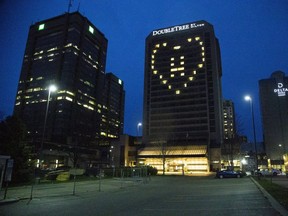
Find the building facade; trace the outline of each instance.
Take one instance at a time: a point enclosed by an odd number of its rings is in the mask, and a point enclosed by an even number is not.
[[[260,101],[261,111],[263,130],[263,134],[265,150],[268,158],[268,164],[273,167],[278,168],[284,168],[284,161],[286,164],[286,170],[288,167],[287,161],[288,141],[288,112],[287,114],[288,106],[288,78],[283,71],[277,71],[272,73],[270,78],[266,79],[259,80],[259,85]]]
[[[235,112],[234,105],[233,101],[229,100],[223,100],[223,121],[224,135],[224,139],[230,139],[234,137],[236,132],[235,117]]]
[[[220,50],[218,40],[215,36],[213,26],[205,21],[200,21],[152,31],[146,39],[145,64],[144,91],[143,126],[143,143],[148,147],[139,153],[139,160],[146,160],[150,165],[154,164],[159,170],[176,170],[185,169],[185,171],[207,171],[216,169],[220,167],[220,149],[223,138],[223,127],[222,120],[223,118],[221,80],[222,72],[221,65]]]
[[[124,82],[112,73],[107,73],[105,77],[105,85],[103,93],[103,99],[104,101],[102,109],[101,134],[103,137],[115,139],[119,138],[119,135],[123,134],[124,122],[124,108],[125,97]]]
[[[223,119],[224,139],[223,144],[221,150],[222,154],[222,158],[221,163],[222,167],[220,168],[226,168],[231,167],[234,169],[240,169],[241,161],[242,157],[241,150],[241,144],[245,141],[245,137],[239,135],[236,129],[236,120],[234,104],[232,100],[223,100]]]
[[[36,144],[38,150],[50,149],[61,146],[62,150],[73,147],[80,151],[81,147],[84,151],[92,152],[88,149],[93,149],[99,140],[105,137],[119,137],[123,130],[123,117],[124,97],[120,97],[120,101],[115,102],[114,89],[110,95],[103,94],[114,88],[114,83],[110,82],[112,75],[106,77],[105,70],[106,64],[107,44],[108,42],[103,33],[98,30],[88,19],[77,12],[72,13],[68,13],[49,19],[38,22],[30,26],[18,87],[14,110],[14,114],[18,116],[25,122],[31,141]],[[51,92],[48,87],[52,84],[58,88],[55,92]],[[116,88],[123,92],[123,85],[117,82]],[[113,130],[106,129],[113,124]],[[107,114],[113,118],[113,120],[108,119]],[[114,103],[119,103],[116,107]]]

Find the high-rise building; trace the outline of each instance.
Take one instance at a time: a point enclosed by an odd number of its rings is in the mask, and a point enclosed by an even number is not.
[[[283,71],[277,71],[272,73],[270,78],[266,79],[259,80],[260,103],[263,129],[264,146],[271,166],[279,168],[283,166],[286,157],[286,163],[288,162],[287,158],[288,148],[288,111],[288,78]]]
[[[153,164],[162,170],[163,160],[165,155],[165,170],[177,170],[181,167],[187,171],[199,170],[204,171],[220,168],[220,149],[223,138],[223,118],[221,82],[222,71],[221,66],[220,50],[218,40],[215,36],[213,26],[205,21],[199,21],[197,22],[174,26],[152,31],[146,39],[145,74],[144,86],[143,141],[147,147],[141,152],[139,152],[139,160],[146,160],[147,163]],[[155,149],[160,145],[159,153],[155,153]]]
[[[123,134],[124,120],[124,108],[125,94],[124,85],[123,81],[111,73],[107,73],[105,77],[105,87],[103,93],[104,104],[102,110],[101,135],[109,139],[112,138],[119,138],[119,135]]]
[[[223,119],[224,135],[224,139],[229,139],[233,138],[236,132],[235,122],[235,118],[234,103],[230,100],[224,100],[223,103]]]
[[[223,144],[221,148],[222,156],[221,164],[225,167],[231,166],[236,167],[240,167],[241,155],[241,149],[240,147],[244,139],[241,135],[237,133],[236,128],[235,112],[234,105],[233,101],[229,100],[224,100],[223,103],[223,121],[224,137]]]
[[[103,33],[98,30],[89,20],[78,12],[73,13],[68,13],[49,19],[38,22],[30,26],[18,87],[14,110],[14,114],[22,118],[26,125],[31,139],[36,145],[46,148],[50,145],[55,146],[81,146],[87,149],[94,146],[98,140],[104,137],[119,137],[123,130],[123,117],[124,97],[118,98],[113,94],[122,94],[123,89],[123,85],[117,81],[116,85],[112,82],[110,82],[112,75],[105,75],[107,44],[108,42]],[[58,87],[56,92],[51,92],[48,87],[52,84]],[[107,112],[113,118],[111,121],[107,115]],[[108,92],[113,92],[108,95],[104,95]],[[117,90],[109,91],[115,87]],[[114,127],[111,130],[106,127]],[[113,75],[114,79],[118,79]]]

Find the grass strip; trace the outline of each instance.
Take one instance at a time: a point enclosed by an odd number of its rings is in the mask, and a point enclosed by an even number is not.
[[[260,178],[262,179],[254,178],[254,180],[258,182],[263,188],[281,204],[284,208],[288,210],[288,188],[286,188],[275,183],[271,182],[271,180],[270,179]]]

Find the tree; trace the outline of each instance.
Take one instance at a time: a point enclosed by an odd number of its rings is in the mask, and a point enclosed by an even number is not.
[[[161,157],[163,173],[161,174],[165,175],[165,170],[166,172],[165,168],[167,160],[166,161],[167,156],[169,153],[169,148],[167,143],[167,139],[163,138],[164,137],[163,135],[159,137],[161,138],[159,139],[155,142],[153,144],[156,148],[159,153],[160,157]]]
[[[31,146],[28,145],[26,139],[26,134],[27,134],[24,123],[18,118],[14,116],[9,116],[0,122],[0,155],[7,155],[14,159],[14,163],[12,177],[12,182],[16,183],[23,182],[30,180],[31,174],[33,169],[31,166],[31,153],[32,151]]]

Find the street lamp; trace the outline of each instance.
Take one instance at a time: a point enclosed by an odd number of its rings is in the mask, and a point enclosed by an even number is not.
[[[255,160],[256,166],[256,170],[258,170],[258,158],[257,154],[258,154],[257,152],[256,137],[255,125],[254,114],[253,102],[252,98],[248,95],[244,97],[245,100],[250,102],[251,111],[252,117],[252,123],[253,129],[254,143],[255,153],[256,155]]]
[[[137,126],[137,136],[139,136],[140,132],[139,131],[139,127],[142,127],[142,123],[140,121]]]
[[[51,92],[55,92],[57,89],[58,88],[54,85],[50,85],[48,89],[48,94],[46,110],[45,115],[43,130],[41,142],[40,153],[40,168],[42,168],[43,152],[43,145],[45,136],[46,128],[47,119],[49,108],[49,104],[50,100]]]

